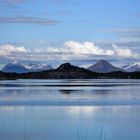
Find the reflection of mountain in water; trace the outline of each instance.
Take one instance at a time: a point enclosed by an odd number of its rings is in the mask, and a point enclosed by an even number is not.
[[[93,94],[91,95],[96,94],[111,94],[112,92],[112,90],[88,90],[88,93],[87,91],[79,90],[60,90],[58,91],[62,94],[64,94],[68,95],[73,93],[77,94],[81,93],[84,94],[82,93],[87,94]]]
[[[74,90],[59,90],[60,93],[65,95],[69,95],[74,92],[76,91]]]
[[[94,90],[94,92],[92,93],[97,94],[111,94],[112,90]]]
[[[93,97],[96,97],[98,99],[104,100],[108,99],[111,95],[113,91],[111,90],[93,90]]]

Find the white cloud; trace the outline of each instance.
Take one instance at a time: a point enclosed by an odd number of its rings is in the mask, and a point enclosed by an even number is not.
[[[7,44],[9,45],[4,45],[0,46],[0,56],[4,56],[6,58],[13,59],[11,60],[28,61],[28,60],[35,61],[52,61],[50,62],[57,61],[62,62],[63,60],[68,62],[74,61],[72,62],[79,61],[83,61],[81,62],[95,60],[96,58],[100,58],[109,57],[109,59],[114,58],[114,57],[118,59],[122,58],[134,58],[132,59],[140,58],[140,56],[139,54],[132,51],[131,49],[119,47],[117,45],[113,44],[112,43],[112,47],[106,49],[98,46],[93,42],[86,42],[72,41],[68,41],[63,44],[61,44],[61,47],[51,47],[37,48],[27,49],[24,47],[18,47],[13,45]]]
[[[112,44],[112,48],[108,49],[104,49],[100,47],[96,46],[94,42],[84,42],[72,41],[68,41],[66,42],[65,42],[63,47],[57,48],[48,48],[47,50],[48,52],[59,53],[69,53],[77,55],[89,55],[87,54],[92,55],[104,55],[111,56],[128,57],[139,57],[139,54],[137,53],[132,52],[130,49],[126,48],[121,48],[114,44]]]
[[[4,45],[0,46],[0,56],[11,55],[9,54],[16,53],[27,53],[28,51],[26,48],[22,47],[15,47],[14,45],[6,44],[8,45]]]
[[[46,49],[50,52],[61,53],[59,52],[64,53],[69,53],[79,55],[84,55],[82,54],[86,55],[90,54],[97,55],[109,55],[113,54],[112,50],[109,49],[105,50],[97,46],[96,46],[94,42],[83,42],[73,41],[74,40],[65,42],[63,47],[55,48],[53,47]]]
[[[113,49],[113,51],[116,56],[125,57],[137,57],[140,55],[136,53],[133,53],[130,49],[126,48],[119,48],[117,45],[113,44],[112,43]]]
[[[92,54],[90,53],[97,55],[103,54],[104,52],[104,50],[98,47],[92,42],[81,42],[73,41],[69,41],[65,43],[66,48],[63,49],[68,49],[66,50],[75,54]]]

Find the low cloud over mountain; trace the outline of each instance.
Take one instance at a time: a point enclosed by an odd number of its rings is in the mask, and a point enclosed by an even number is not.
[[[88,42],[71,41],[67,41],[60,46],[52,47],[46,46],[46,48],[38,48],[26,49],[25,47],[21,46],[17,46],[9,44],[0,46],[0,56],[13,60],[28,61],[28,60],[33,61],[55,61],[59,60],[60,62],[67,61],[72,61],[76,62],[77,61],[86,61],[95,59],[95,57],[99,57],[104,58],[109,57],[109,59],[116,57],[116,58],[121,59],[136,59],[140,57],[138,53],[132,51],[131,49],[125,48],[120,47],[114,44],[112,44],[112,47],[106,49],[106,48],[101,47],[97,46],[94,42]]]

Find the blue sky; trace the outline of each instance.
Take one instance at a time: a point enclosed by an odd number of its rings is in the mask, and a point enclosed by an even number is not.
[[[4,63],[8,61],[18,60],[23,61],[33,60],[41,62],[46,60],[48,63],[52,63],[57,60],[60,62],[70,61],[74,63],[78,62],[78,66],[83,64],[79,60],[84,61],[84,65],[92,63],[98,59],[104,58],[110,61],[119,65],[123,65],[123,63],[127,63],[137,61],[139,61],[140,55],[140,9],[140,0],[107,0],[105,1],[101,0],[1,0],[0,3],[0,51],[1,63]],[[35,59],[36,55],[40,55],[39,57]]]

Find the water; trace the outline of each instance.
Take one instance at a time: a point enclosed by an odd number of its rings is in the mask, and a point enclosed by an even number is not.
[[[98,80],[93,80],[27,80],[5,81],[0,81],[0,140],[139,140],[140,138],[140,132],[139,134],[140,126],[140,80]]]

